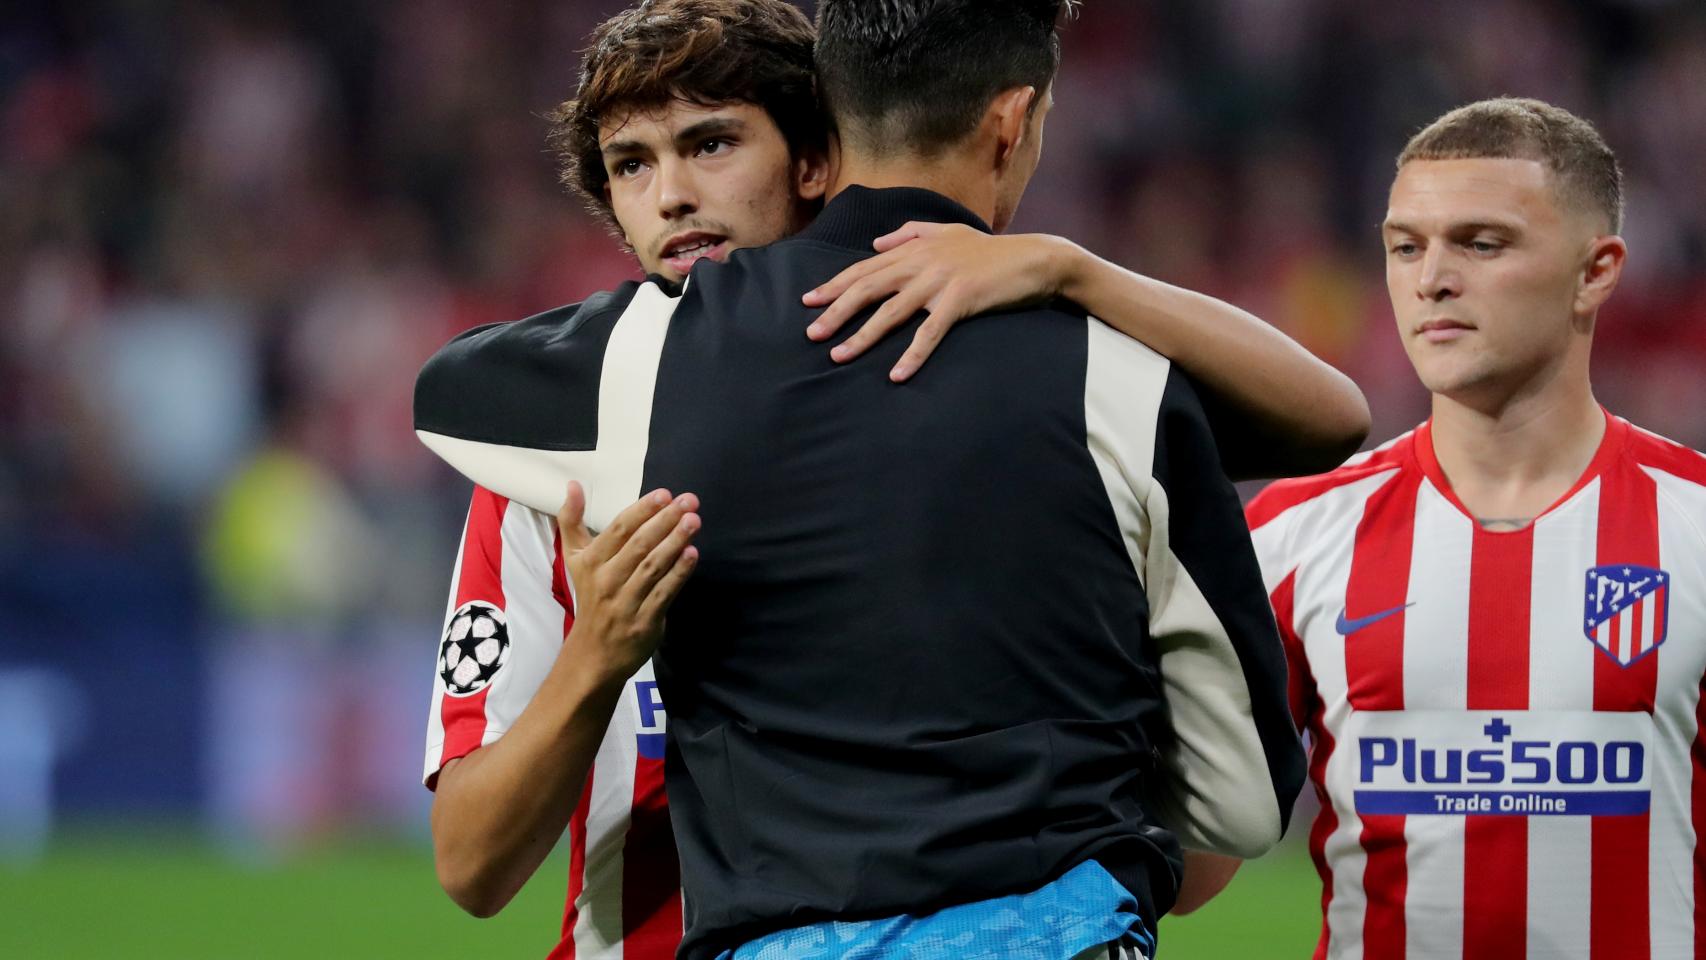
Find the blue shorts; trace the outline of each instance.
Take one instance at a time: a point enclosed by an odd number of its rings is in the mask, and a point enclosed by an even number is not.
[[[954,906],[923,916],[908,915],[869,921],[816,923],[759,937],[726,954],[719,960],[1059,960],[1148,958],[1153,952],[1153,941],[1139,915],[1135,898],[1093,859],[1034,891]]]

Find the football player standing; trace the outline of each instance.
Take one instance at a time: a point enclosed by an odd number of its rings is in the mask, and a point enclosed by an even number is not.
[[[1382,230],[1388,287],[1402,343],[1432,399],[1432,417],[1418,428],[1322,477],[1273,484],[1248,506],[1248,518],[1292,664],[1292,708],[1312,734],[1311,778],[1323,805],[1309,841],[1323,884],[1324,923],[1316,957],[1393,960],[1555,958],[1637,960],[1706,957],[1706,761],[1701,692],[1706,669],[1706,457],[1613,416],[1595,401],[1588,366],[1597,314],[1616,286],[1625,261],[1620,172],[1612,151],[1590,123],[1541,101],[1501,98],[1457,108],[1418,133],[1401,153]]]

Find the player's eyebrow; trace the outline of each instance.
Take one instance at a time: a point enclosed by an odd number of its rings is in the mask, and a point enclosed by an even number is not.
[[[721,135],[730,135],[742,133],[746,127],[745,122],[738,117],[711,117],[692,124],[679,131],[674,138],[678,147],[695,146],[706,139]]]
[[[1497,219],[1484,219],[1452,223],[1447,226],[1444,233],[1454,236],[1470,235],[1483,232],[1492,232],[1506,234],[1515,234],[1521,231],[1520,225],[1513,221]],[[1381,225],[1382,233],[1402,233],[1414,235],[1423,235],[1426,231],[1405,221],[1397,220],[1387,220]]]
[[[678,149],[695,146],[707,139],[721,135],[726,136],[744,133],[746,129],[746,121],[735,117],[712,117],[691,124],[676,133],[673,138]],[[600,147],[600,154],[609,159],[644,154],[650,149],[646,144],[636,139],[610,140]]]
[[[632,139],[610,141],[600,146],[600,154],[607,158],[612,158],[646,153],[647,148],[641,141]]]

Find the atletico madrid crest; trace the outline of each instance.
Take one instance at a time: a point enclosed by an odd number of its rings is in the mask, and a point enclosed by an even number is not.
[[[1602,565],[1586,570],[1585,635],[1623,668],[1657,648],[1666,639],[1668,624],[1669,574],[1661,569],[1634,565]]]

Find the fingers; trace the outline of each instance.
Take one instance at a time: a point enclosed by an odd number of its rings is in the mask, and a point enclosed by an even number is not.
[[[970,230],[962,225],[913,221],[875,240],[874,247],[877,255],[850,266],[828,281],[803,295],[802,302],[811,307],[828,305],[838,300],[856,282],[895,263],[896,259],[882,256],[912,240],[936,236],[955,229]],[[821,340],[833,333],[833,329],[825,329],[818,333],[813,332],[817,324],[807,330],[813,340]]]
[[[891,260],[877,256],[859,262],[847,268],[829,281],[804,295],[802,301],[808,306],[828,305],[828,309],[807,327],[807,336],[812,340],[821,341],[832,335],[849,317],[882,294],[873,292],[867,279],[887,268]]]
[[[647,622],[661,622],[664,614],[696,567],[698,559],[697,547],[686,546],[676,557],[674,562],[638,607],[638,615]]]
[[[890,381],[897,383],[905,382],[919,369],[940,343],[954,323],[963,318],[964,311],[951,305],[934,309],[920,326],[910,346],[890,372]]]
[[[638,529],[671,504],[671,495],[669,491],[661,489],[652,492],[621,511],[601,533],[584,546],[584,560],[589,563],[598,564],[606,563],[620,551]],[[565,557],[570,553],[565,545]]]
[[[890,260],[884,264],[880,264],[847,287],[808,329],[808,335],[818,340],[825,339],[843,327],[852,317],[902,290],[919,270],[919,265]],[[813,336],[814,331],[821,332],[822,336]],[[880,256],[866,263],[884,259]]]
[[[592,541],[592,535],[583,522],[586,504],[584,489],[578,482],[572,480],[568,483],[564,505],[559,509],[556,519],[561,544],[565,557],[585,549]]]
[[[690,549],[690,542],[701,527],[701,519],[695,512],[682,514],[676,523],[638,565],[629,579],[627,589],[642,598],[653,592],[674,569],[684,553]]]
[[[831,350],[831,358],[837,362],[847,362],[860,355],[882,338],[911,319],[925,304],[934,291],[923,289],[923,284],[914,283],[908,285],[894,294],[848,339]]]
[[[659,510],[636,529],[606,563],[605,569],[609,584],[625,584],[634,578],[636,572],[659,544],[663,542],[680,523],[698,507],[698,498],[689,492],[678,497]],[[661,571],[651,575],[654,582]]]
[[[937,223],[913,221],[892,232],[876,239],[873,245],[875,250],[880,253],[887,252],[912,240],[935,235],[944,231],[949,225]]]
[[[878,257],[871,257],[850,265],[829,280],[803,295],[802,302],[807,306],[821,306],[831,303],[844,293],[855,283],[881,267]]]
[[[909,379],[931,354],[947,331],[968,313],[968,309],[945,302],[957,277],[967,269],[988,269],[986,245],[994,240],[965,225],[911,222],[874,242],[879,254],[845,270],[803,298],[808,305],[828,305],[806,332],[814,342],[828,339],[856,315],[883,300],[877,311],[843,342],[830,351],[835,362],[851,361],[927,307],[934,323],[919,330],[907,352],[889,374],[896,383]],[[997,272],[994,279],[982,281],[984,286],[1011,284],[1013,279]],[[901,250],[910,241],[937,238],[933,243]]]

